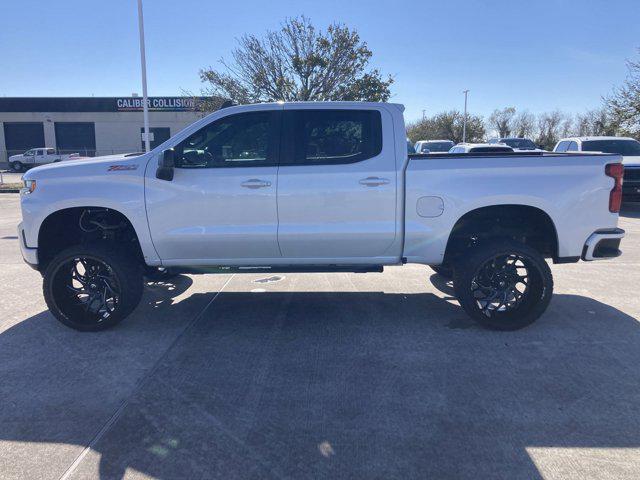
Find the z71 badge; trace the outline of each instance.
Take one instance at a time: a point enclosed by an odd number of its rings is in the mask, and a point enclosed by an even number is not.
[[[110,165],[107,171],[111,172],[112,171],[120,171],[137,170],[138,166],[137,164],[133,164],[129,165]]]

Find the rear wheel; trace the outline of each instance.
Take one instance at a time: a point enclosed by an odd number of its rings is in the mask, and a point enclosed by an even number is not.
[[[485,327],[498,330],[516,330],[531,324],[546,310],[553,292],[553,279],[549,266],[541,255],[534,248],[512,241],[500,241],[474,247],[471,253],[457,264],[454,273],[454,287],[456,295],[462,307],[472,318]]]
[[[44,273],[43,291],[46,303],[53,315],[62,323],[74,329],[82,331],[95,331],[104,330],[117,324],[133,311],[139,302],[143,291],[142,270],[137,260],[127,253],[107,244],[75,245],[62,251],[51,260]]]

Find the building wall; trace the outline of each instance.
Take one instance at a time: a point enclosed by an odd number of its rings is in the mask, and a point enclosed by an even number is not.
[[[90,122],[95,124],[96,155],[141,151],[141,137],[140,130],[144,125],[142,111],[133,112],[0,112],[0,162],[7,162],[6,146],[4,136],[4,122],[43,122],[45,141],[46,145],[35,145],[32,147],[56,147],[55,128],[55,122]],[[194,111],[149,111],[150,127],[169,127],[171,136],[202,117],[203,113]]]

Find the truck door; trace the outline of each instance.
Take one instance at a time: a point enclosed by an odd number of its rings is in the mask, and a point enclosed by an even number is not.
[[[247,259],[247,263],[260,263],[260,259],[280,257],[277,241],[277,212],[276,199],[280,117],[280,111],[259,110],[225,116],[213,121],[174,146],[176,165],[172,182],[155,178],[157,160],[151,159],[146,174],[145,193],[150,231],[154,245],[164,264],[179,264],[222,265],[228,259],[237,264],[237,259]]]
[[[348,258],[385,257],[396,236],[396,172],[392,117],[385,109],[367,109],[357,108],[329,109],[312,106],[286,105],[284,113],[281,161],[278,174],[278,214],[279,218],[278,241],[283,257],[315,259],[321,263],[340,258],[344,264]]]

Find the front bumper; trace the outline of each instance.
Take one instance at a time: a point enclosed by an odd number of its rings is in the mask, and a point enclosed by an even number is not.
[[[37,248],[29,248],[26,243],[26,239],[22,222],[18,226],[18,238],[20,245],[21,253],[24,261],[30,266],[36,270],[38,266]]]
[[[598,230],[589,236],[583,247],[582,260],[589,261],[610,258],[619,257],[622,253],[619,247],[621,241],[625,234],[625,230],[618,228]]]

